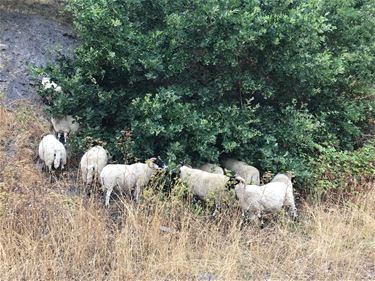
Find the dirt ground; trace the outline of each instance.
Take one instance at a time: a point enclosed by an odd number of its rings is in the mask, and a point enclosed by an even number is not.
[[[26,99],[30,101],[34,104],[38,104],[39,101],[30,72],[27,65],[41,66],[55,59],[55,49],[62,49],[63,53],[70,53],[74,44],[75,40],[73,32],[69,26],[59,23],[55,19],[51,19],[35,14],[30,14],[0,9],[0,103],[5,103],[8,107],[14,101]]]

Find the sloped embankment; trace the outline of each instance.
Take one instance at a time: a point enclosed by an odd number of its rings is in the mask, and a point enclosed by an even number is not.
[[[26,68],[30,64],[38,66],[44,65],[49,61],[54,61],[56,53],[52,50],[56,48],[62,49],[63,53],[68,53],[74,43],[74,36],[70,27],[36,14],[26,14],[8,11],[0,9],[0,103],[4,102],[8,105],[15,100],[25,99],[30,101],[35,104],[38,100],[29,70]]]

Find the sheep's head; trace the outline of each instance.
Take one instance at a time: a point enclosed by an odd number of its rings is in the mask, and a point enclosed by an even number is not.
[[[235,176],[230,176],[229,178],[228,185],[227,185],[229,189],[232,189],[238,186],[245,187],[246,185],[246,183],[244,179],[238,175],[233,175]]]
[[[286,174],[291,180],[294,178],[295,178],[295,174],[294,171],[287,171]]]
[[[159,156],[158,157],[154,157],[146,161],[146,162],[150,168],[157,170],[163,170],[167,169],[167,166]]]
[[[66,146],[66,140],[64,134],[60,132],[59,131],[56,135],[57,139],[65,146]]]
[[[51,87],[50,84],[50,78],[48,77],[43,77],[41,83],[45,88],[46,89],[50,88]]]

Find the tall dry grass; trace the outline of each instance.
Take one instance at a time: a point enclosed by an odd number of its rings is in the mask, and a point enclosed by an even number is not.
[[[71,167],[60,179],[50,184],[43,173],[36,166],[36,148],[41,135],[48,130],[48,124],[33,111],[22,105],[14,112],[7,112],[4,108],[0,108],[0,188],[0,280],[214,280],[280,279],[285,280],[375,280],[375,190],[338,205],[303,205],[300,221],[295,223],[281,217],[277,222],[272,222],[264,229],[251,225],[241,225],[237,208],[229,210],[215,220],[197,215],[184,202],[173,197],[168,200],[160,200],[157,193],[150,189],[145,194],[145,198],[138,208],[126,201],[118,200],[110,210],[103,209],[102,198],[73,195],[68,192],[76,184],[74,178],[75,167]],[[168,227],[167,231],[161,231],[160,226]]]

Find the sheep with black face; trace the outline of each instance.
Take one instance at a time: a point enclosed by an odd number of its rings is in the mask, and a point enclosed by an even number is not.
[[[70,133],[75,133],[79,130],[79,125],[77,121],[70,115],[67,115],[60,118],[57,118],[51,117],[51,122],[58,139],[65,145],[67,143],[68,137]]]
[[[66,116],[58,117],[51,117],[50,121],[51,121],[54,130],[59,141],[66,145],[69,133],[74,133],[78,131],[79,127],[79,125],[77,121],[70,115],[64,115]],[[58,85],[54,82],[48,77],[43,77],[41,81],[44,90],[51,90],[56,93],[61,94],[63,93],[62,87]]]

